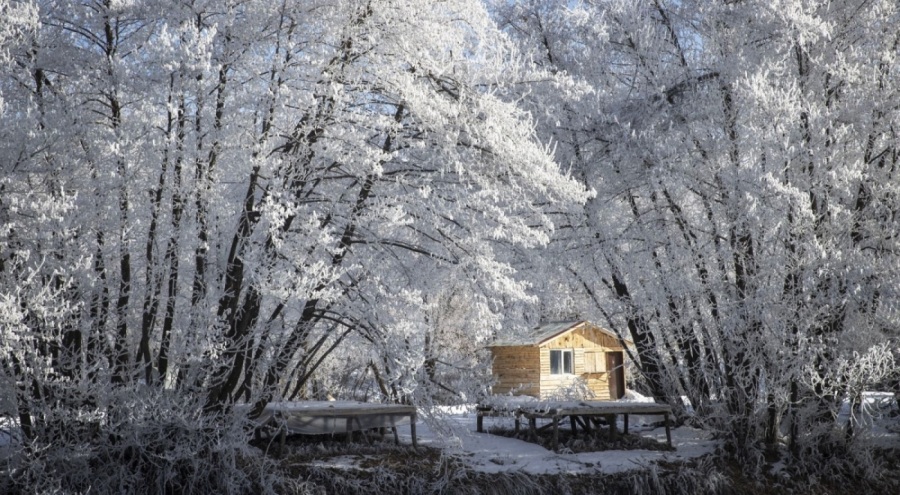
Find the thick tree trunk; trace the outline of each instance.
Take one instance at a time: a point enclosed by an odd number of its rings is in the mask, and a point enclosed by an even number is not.
[[[172,331],[175,315],[179,275],[178,237],[181,229],[181,222],[183,211],[182,184],[182,167],[186,122],[185,99],[182,93],[177,116],[176,155],[174,166],[173,188],[171,204],[172,220],[172,230],[166,248],[165,257],[168,262],[167,292],[157,365],[158,372],[161,385],[165,385],[169,364],[169,350],[171,345]]]
[[[644,318],[640,316],[639,310],[633,301],[628,288],[620,276],[616,273],[615,268],[610,265],[613,270],[611,274],[612,282],[616,295],[629,310],[626,319],[630,335],[637,349],[641,374],[644,378],[651,394],[657,402],[666,402],[667,394],[663,385],[662,372],[660,365],[661,361],[657,347],[655,337]]]

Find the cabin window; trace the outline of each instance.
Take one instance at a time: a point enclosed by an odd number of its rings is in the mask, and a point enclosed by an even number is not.
[[[573,350],[550,350],[550,362],[551,374],[555,375],[560,374],[574,374],[573,365]]]

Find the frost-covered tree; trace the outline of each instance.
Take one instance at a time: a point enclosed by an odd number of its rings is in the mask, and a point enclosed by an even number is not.
[[[270,401],[307,395],[317,379],[333,384],[352,376],[328,357],[352,355],[384,388],[383,400],[428,401],[435,393],[473,395],[486,380],[469,380],[485,366],[471,351],[490,339],[508,307],[530,297],[504,252],[545,246],[554,227],[547,204],[562,210],[587,198],[584,187],[559,171],[549,149],[537,139],[530,115],[504,96],[503,88],[518,80],[514,48],[477,1],[336,1],[122,2],[118,1],[3,3],[2,54],[3,125],[0,129],[0,212],[5,222],[0,238],[3,371],[16,385],[16,412],[27,440],[31,482],[59,483],[71,489],[87,489],[90,475],[51,474],[63,450],[91,446],[84,459],[119,459],[122,466],[98,482],[117,492],[140,488],[140,475],[176,489],[190,489],[205,460],[231,465],[209,489],[232,490],[245,481],[229,460],[243,451],[211,454],[244,441],[230,404],[246,400],[258,410]],[[186,443],[158,433],[167,426],[186,432]]]
[[[556,158],[597,192],[581,218],[571,217],[554,239],[556,278],[542,274],[550,289],[582,295],[582,313],[605,321],[633,340],[645,390],[663,401],[687,395],[700,419],[723,433],[741,456],[749,456],[757,442],[788,442],[795,459],[827,452],[839,404],[884,377],[885,369],[857,355],[887,355],[879,344],[897,336],[896,296],[898,265],[895,243],[897,200],[894,114],[899,91],[894,81],[896,37],[888,27],[899,15],[892,2],[632,2],[497,2],[494,11],[502,26],[528,50],[534,63],[549,75],[566,75],[570,83],[563,87],[556,79],[523,81],[523,96],[540,122],[540,132],[557,143]],[[856,362],[853,372],[838,363]]]

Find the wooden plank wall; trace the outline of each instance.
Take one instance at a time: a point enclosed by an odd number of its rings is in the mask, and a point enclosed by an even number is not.
[[[609,379],[606,370],[606,352],[623,350],[617,339],[598,330],[590,324],[586,324],[540,346],[515,346],[491,348],[493,356],[493,373],[496,382],[493,386],[493,393],[498,395],[512,392],[521,395],[529,395],[542,398],[547,398],[557,393],[559,388],[569,388],[578,377],[585,381],[597,400],[610,400]],[[550,375],[550,349],[574,349],[573,357],[574,375]],[[595,365],[592,369],[586,366],[586,358],[595,353],[594,360]]]
[[[532,346],[517,346],[515,347],[497,347],[491,348],[493,359],[493,374],[496,382],[492,388],[492,393],[496,395],[506,394],[512,391],[520,395],[529,395],[538,397],[540,392],[539,386],[540,380],[540,349]]]
[[[593,329],[588,325],[581,325],[583,326],[571,332],[565,334],[542,345],[542,347],[555,348],[565,348],[600,349],[612,351],[619,351],[623,350],[617,339],[607,334]]]
[[[595,373],[587,374],[583,376],[587,383],[588,388],[595,394],[594,400],[610,400],[608,373],[605,372],[601,373]]]
[[[584,353],[583,349],[575,349],[573,363],[574,370],[575,374],[569,375],[551,375],[550,360],[550,351],[551,347],[543,346],[540,349],[541,372],[540,381],[540,388],[541,398],[548,398],[558,393],[558,389],[563,388],[570,387],[577,378],[583,369],[584,365]],[[568,348],[568,346],[553,347],[556,348]]]
[[[548,342],[541,346],[540,353],[541,365],[540,388],[541,396],[546,398],[556,393],[560,387],[570,387],[578,377],[584,379],[588,387],[594,394],[596,400],[610,400],[608,375],[606,371],[606,358],[605,353],[611,351],[619,351],[623,349],[617,339],[602,332],[595,330],[588,324],[583,326]],[[574,375],[550,375],[549,349],[574,349]],[[594,362],[598,365],[595,372],[588,372],[586,365],[586,356],[597,352]]]

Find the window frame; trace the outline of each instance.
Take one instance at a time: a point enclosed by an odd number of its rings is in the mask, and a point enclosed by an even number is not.
[[[550,353],[549,357],[550,361],[550,375],[558,376],[563,375],[575,375],[574,364],[574,349],[569,348],[567,349],[550,349]],[[554,361],[553,357],[554,353],[559,353],[558,364],[559,371],[555,372],[554,371],[553,363]],[[566,356],[569,356],[568,362],[569,364],[569,371],[566,371]]]

